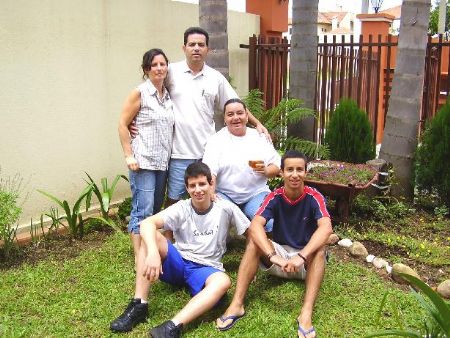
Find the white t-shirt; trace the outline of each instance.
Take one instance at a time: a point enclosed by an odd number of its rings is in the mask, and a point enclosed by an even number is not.
[[[214,113],[222,114],[223,106],[229,99],[238,97],[234,90],[222,74],[205,64],[201,72],[194,75],[185,61],[170,64],[167,79],[165,83],[171,98],[174,105],[175,127],[171,158],[182,159],[200,159],[203,154],[205,145],[208,138],[215,133]]]
[[[191,199],[186,199],[178,202],[164,210],[160,214],[163,218],[165,230],[172,230],[174,235],[175,241],[174,245],[183,258],[203,265],[215,267],[220,270],[224,271],[221,260],[223,255],[226,251],[226,241],[228,232],[231,226],[235,227],[238,234],[243,234],[250,225],[248,218],[244,215],[238,207],[229,201],[222,200],[218,200],[212,203],[210,209],[206,212],[201,214],[194,210],[191,203]]]
[[[255,173],[249,165],[249,160],[263,160],[265,165],[275,164],[279,169],[281,161],[280,155],[276,151],[271,143],[254,129],[247,127],[245,135],[241,137],[235,136],[230,133],[226,126],[218,132],[210,137],[206,145],[202,161],[210,167],[212,174],[216,176],[216,190],[228,196],[234,203],[239,204],[245,203],[254,196],[264,191],[270,191],[267,185],[267,178],[261,174]]]

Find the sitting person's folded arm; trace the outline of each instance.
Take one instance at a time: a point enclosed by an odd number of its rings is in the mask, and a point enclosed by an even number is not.
[[[280,168],[274,164],[269,164],[266,168],[266,174],[265,174],[268,179],[273,178],[279,175],[280,171]]]

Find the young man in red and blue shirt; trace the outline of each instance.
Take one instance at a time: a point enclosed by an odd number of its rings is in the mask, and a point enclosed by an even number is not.
[[[332,231],[331,220],[325,204],[325,198],[316,190],[303,184],[306,174],[307,159],[302,153],[291,150],[286,152],[281,161],[281,172],[285,185],[268,195],[252,220],[248,233],[248,242],[239,269],[236,290],[231,303],[224,315],[217,319],[217,328],[222,331],[229,329],[245,314],[244,301],[247,290],[257,271],[259,264],[263,270],[271,274],[285,278],[305,280],[306,292],[300,312],[297,318],[298,326],[298,337],[315,338],[316,333],[312,323],[313,307],[318,294],[325,270],[326,256],[325,246]],[[274,219],[273,234],[273,240],[268,239],[264,230],[264,226],[269,219]]]

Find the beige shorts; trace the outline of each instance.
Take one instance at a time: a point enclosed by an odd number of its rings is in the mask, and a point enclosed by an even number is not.
[[[272,264],[269,268],[260,261],[260,269],[272,275],[288,279],[299,279],[304,280],[306,277],[306,271],[304,265],[300,268],[298,272],[290,272],[290,273],[283,271],[278,265]],[[299,250],[291,247],[287,245],[281,245],[273,241],[271,241],[277,254],[285,259],[290,259],[298,254]]]

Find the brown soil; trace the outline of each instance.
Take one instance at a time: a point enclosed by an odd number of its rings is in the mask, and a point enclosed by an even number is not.
[[[33,265],[38,263],[43,260],[50,258],[57,261],[62,261],[76,257],[85,250],[99,248],[103,243],[107,236],[111,234],[111,229],[103,229],[99,231],[94,231],[85,235],[82,240],[72,240],[69,235],[64,233],[50,236],[49,238],[36,244],[30,244],[22,248],[14,254],[13,258],[6,261],[3,257],[0,256],[0,271],[18,267],[24,264],[28,264]]]

